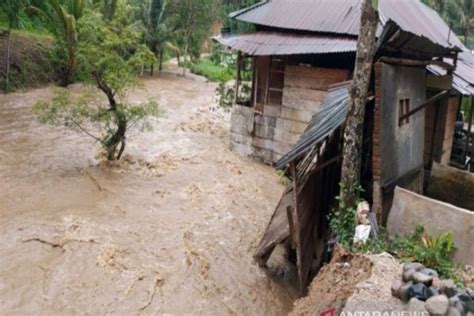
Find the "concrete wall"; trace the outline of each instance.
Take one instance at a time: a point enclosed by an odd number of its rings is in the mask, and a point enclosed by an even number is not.
[[[432,167],[431,173],[428,184],[426,195],[433,198],[470,210],[474,212],[474,174],[469,172],[446,166],[434,163]]]
[[[390,65],[379,62],[374,65],[375,79],[375,97],[372,158],[373,184],[372,195],[373,208],[377,215],[379,222],[386,222],[388,212],[391,206],[393,196],[393,192],[384,192],[384,186],[395,181],[401,186],[401,179],[404,187],[409,188],[417,192],[422,192],[422,180],[423,174],[422,170],[424,147],[424,109],[409,117],[409,123],[399,127],[399,100],[404,99],[410,99],[410,111],[425,101],[426,81],[426,69]],[[413,176],[406,178],[407,173]]]
[[[318,112],[329,85],[347,80],[349,75],[348,71],[343,69],[321,68],[315,68],[300,66],[293,66],[285,65],[282,105],[263,105],[263,112],[256,111],[252,108],[239,105],[234,105],[231,118],[231,137],[230,148],[243,155],[251,156],[268,164],[274,163],[290,150],[304,132],[313,115]]]
[[[450,204],[419,195],[410,191],[397,187],[395,191],[394,199],[387,223],[387,227],[390,234],[394,234],[405,235],[412,232],[417,224],[422,224],[430,235],[437,235],[450,230],[453,232],[455,245],[458,249],[455,254],[455,260],[461,263],[474,265],[474,213],[465,209],[459,208]]]
[[[410,111],[425,101],[426,81],[426,70],[417,68],[397,66],[382,64],[381,83],[382,94],[381,95],[381,126],[380,133],[381,141],[380,145],[381,179],[382,184],[399,177],[422,165],[423,161],[424,137],[424,110],[420,111],[412,115],[409,119],[409,123],[399,127],[399,101],[402,99],[410,99]]]

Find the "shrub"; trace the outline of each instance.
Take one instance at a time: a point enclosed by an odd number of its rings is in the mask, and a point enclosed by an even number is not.
[[[214,63],[208,59],[202,59],[195,63],[187,62],[186,65],[194,74],[201,75],[214,82],[226,82],[235,79],[234,71],[229,68],[219,65]]]
[[[358,203],[362,201],[360,197],[360,193],[364,191],[359,185],[351,188],[347,188],[340,182],[340,192],[343,194],[351,194],[357,197],[356,198],[353,205],[346,205],[341,195],[336,197],[336,199],[338,202],[338,206],[332,212],[330,216],[330,227],[336,235],[338,239],[338,242],[348,249],[352,248],[354,234],[356,225],[356,211]]]

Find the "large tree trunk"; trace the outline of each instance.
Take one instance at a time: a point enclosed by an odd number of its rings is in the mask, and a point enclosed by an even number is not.
[[[11,29],[9,29],[7,35],[7,41],[6,60],[6,65],[5,84],[5,92],[9,92],[10,90],[10,65],[11,45]]]
[[[366,102],[371,75],[376,38],[375,38],[378,21],[378,16],[377,11],[373,8],[370,0],[364,0],[362,5],[361,24],[357,47],[356,63],[351,87],[349,93],[348,115],[346,121],[344,133],[343,160],[341,174],[341,181],[346,191],[342,192],[343,198],[347,206],[353,205],[355,201],[354,190],[355,186],[359,184],[363,128]]]

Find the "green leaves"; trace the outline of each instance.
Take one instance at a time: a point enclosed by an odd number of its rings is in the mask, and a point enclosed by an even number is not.
[[[377,11],[378,11],[378,0],[370,0],[371,1],[371,4],[374,10]],[[368,0],[366,0],[368,1],[370,1]]]
[[[333,231],[336,235],[340,244],[349,249],[353,248],[352,247],[353,241],[353,237],[355,232],[355,228],[357,224],[356,219],[356,211],[358,203],[362,201],[360,198],[360,193],[364,191],[360,185],[350,188],[346,188],[343,183],[340,183],[340,189],[341,195],[336,198],[338,202],[338,207],[331,212],[330,219],[330,226]],[[346,205],[343,198],[341,196],[348,194],[352,195],[356,197],[355,201],[353,205]]]
[[[92,87],[76,97],[72,97],[67,89],[56,89],[53,99],[49,102],[43,101],[38,102],[34,105],[33,110],[41,123],[67,127],[87,135],[105,147],[106,141],[116,132],[116,115],[109,110],[109,106],[98,93],[97,90]],[[150,117],[156,117],[160,115],[160,109],[158,103],[154,100],[150,100],[146,102],[133,104],[127,103],[120,103],[116,110],[124,116],[130,129],[136,128],[141,129],[148,129],[150,126],[145,118]]]

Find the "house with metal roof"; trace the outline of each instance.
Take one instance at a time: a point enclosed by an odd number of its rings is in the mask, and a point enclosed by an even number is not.
[[[362,0],[268,0],[233,13],[231,17],[237,21],[254,24],[255,32],[222,36],[215,39],[223,45],[238,51],[236,90],[236,101],[232,109],[231,132],[231,148],[239,153],[255,157],[286,171],[291,181],[277,207],[259,244],[255,258],[263,266],[278,243],[287,242],[296,253],[299,286],[303,289],[322,263],[323,253],[328,237],[328,215],[339,192],[341,153],[344,123],[347,115],[348,91],[355,61]],[[464,46],[436,12],[417,0],[379,0],[379,21],[377,47],[364,125],[361,178],[365,199],[370,203],[379,223],[385,222],[392,203],[394,187],[399,186],[422,194],[433,162],[449,164],[455,123],[461,95],[473,95],[473,66]],[[245,83],[241,79],[241,68],[244,59],[253,64],[249,98],[241,97],[240,90]]]

